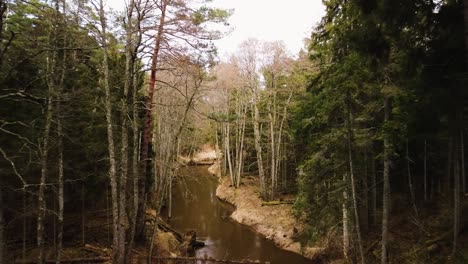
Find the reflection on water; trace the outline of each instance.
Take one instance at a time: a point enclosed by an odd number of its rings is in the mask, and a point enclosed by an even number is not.
[[[198,240],[204,241],[206,246],[196,251],[196,255],[202,257],[206,255],[214,258],[221,259],[239,260],[248,259],[254,260],[269,261],[273,264],[300,264],[311,263],[301,256],[278,248],[270,241],[261,236],[252,229],[248,227],[234,222],[229,219],[229,216],[235,208],[218,200],[215,194],[217,183],[217,179],[209,175],[206,167],[189,167],[181,169],[181,177],[174,187],[173,207],[172,218],[168,222],[176,229],[183,232],[193,229],[197,231]]]

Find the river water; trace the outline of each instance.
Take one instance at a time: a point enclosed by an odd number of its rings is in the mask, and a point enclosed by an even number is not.
[[[219,200],[215,194],[218,183],[216,178],[209,174],[205,165],[198,167],[189,167],[181,169],[181,176],[175,184],[173,192],[173,203],[172,218],[168,221],[173,228],[182,232],[190,230],[196,230],[198,240],[204,241],[206,246],[195,251],[196,256],[204,257],[206,255],[217,259],[244,260],[248,259],[253,260],[269,261],[273,264],[302,264],[311,263],[307,259],[297,254],[277,248],[272,241],[268,240],[249,227],[230,220],[229,215],[233,212],[234,207]]]

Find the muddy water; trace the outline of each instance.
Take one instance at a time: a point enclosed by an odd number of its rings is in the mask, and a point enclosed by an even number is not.
[[[206,246],[196,251],[196,255],[202,257],[206,255],[219,259],[240,260],[247,259],[254,260],[269,261],[273,264],[301,264],[310,263],[307,259],[297,254],[277,248],[272,241],[268,240],[256,232],[251,228],[235,222],[229,219],[229,215],[233,212],[234,208],[218,199],[215,194],[217,186],[217,179],[209,174],[206,166],[202,167],[190,167],[182,169],[180,178],[176,184],[174,190],[172,218],[168,222],[176,229],[183,232],[193,229],[197,231],[198,240],[204,241]]]

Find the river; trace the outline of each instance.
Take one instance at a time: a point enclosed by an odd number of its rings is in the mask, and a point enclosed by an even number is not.
[[[206,166],[200,166],[198,167],[192,167],[182,168],[180,172],[180,176],[174,187],[172,218],[168,221],[173,228],[182,232],[190,230],[196,230],[198,239],[205,242],[206,246],[197,250],[195,254],[201,257],[206,255],[218,259],[241,260],[247,259],[254,260],[269,261],[273,264],[301,264],[312,263],[305,258],[297,254],[276,247],[273,242],[265,238],[251,228],[233,221],[229,217],[233,211],[234,207],[219,200],[215,194],[218,183],[216,178],[209,174]]]

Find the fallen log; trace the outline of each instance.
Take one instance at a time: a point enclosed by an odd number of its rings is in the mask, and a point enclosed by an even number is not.
[[[226,260],[216,259],[208,257],[207,258],[187,257],[152,257],[152,259],[159,260],[164,260],[185,261],[190,261],[190,263],[197,263],[197,261],[205,261],[208,263],[217,263],[236,264],[270,264],[270,262],[262,262],[258,260],[244,260],[238,261]]]
[[[294,202],[294,200],[287,200],[281,201],[275,200],[277,201],[263,201],[261,205],[264,206],[271,206],[285,204],[293,204]]]
[[[183,241],[183,235],[176,230],[172,228],[161,220],[159,220],[158,223],[158,227],[162,230],[166,232],[171,232],[175,237],[178,241],[180,243],[184,242]]]
[[[85,244],[83,248],[81,249],[100,255],[110,256],[111,254],[111,249],[105,248],[100,247],[89,244]]]
[[[438,243],[449,240],[450,237],[453,233],[453,229],[450,230],[440,235],[439,236],[432,239],[424,242],[426,246],[431,246],[433,244]]]
[[[111,258],[107,257],[95,257],[93,258],[81,258],[67,259],[63,259],[59,262],[64,263],[77,263],[75,264],[82,263],[103,263],[111,260]],[[38,260],[16,260],[15,263],[20,264],[36,264]],[[56,260],[52,260],[48,259],[43,263],[52,263],[52,264],[56,263]]]

